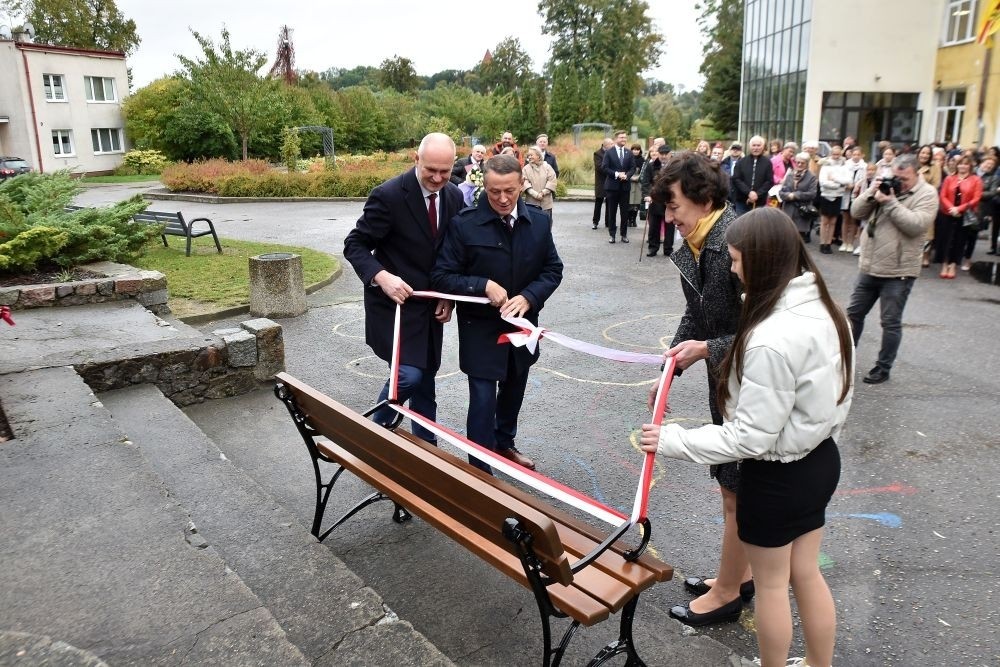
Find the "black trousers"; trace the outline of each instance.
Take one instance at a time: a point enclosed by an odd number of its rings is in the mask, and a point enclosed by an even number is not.
[[[595,204],[592,222],[594,226],[598,225],[598,224],[601,219],[601,209],[606,199],[602,196],[595,196]]]
[[[668,256],[672,254],[675,234],[675,226],[672,222],[664,224],[664,218],[648,215],[648,248],[650,252],[658,252],[662,241],[664,255]],[[663,238],[661,240],[661,227],[664,228]]]
[[[629,193],[627,190],[616,192],[612,191],[606,192],[605,226],[606,226],[612,239],[615,238],[617,232],[623,238],[627,238],[628,226],[628,205]],[[619,223],[616,222],[616,214],[620,215],[620,232],[618,232],[618,227]]]

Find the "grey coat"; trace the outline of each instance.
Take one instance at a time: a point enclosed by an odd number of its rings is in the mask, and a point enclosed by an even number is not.
[[[687,340],[705,340],[710,353],[707,362],[710,374],[714,374],[724,359],[736,332],[742,308],[741,295],[742,289],[738,278],[731,271],[731,260],[725,238],[728,227],[737,216],[732,206],[727,204],[725,211],[710,231],[703,244],[700,257],[697,262],[686,240],[670,257],[681,273],[681,284],[686,300],[686,308],[670,347]]]
[[[817,195],[818,180],[810,171],[805,170],[802,176],[796,184],[794,177],[794,170],[789,170],[786,174],[780,191],[781,205],[781,210],[791,217],[800,233],[806,233],[811,231],[815,218],[809,218],[801,214],[799,206],[813,203]]]

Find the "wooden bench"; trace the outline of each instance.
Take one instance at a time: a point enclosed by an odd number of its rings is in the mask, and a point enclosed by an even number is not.
[[[181,212],[170,213],[171,212],[146,211],[133,214],[133,220],[138,223],[153,224],[163,224],[164,228],[161,237],[165,247],[169,247],[167,241],[167,235],[186,237],[186,256],[190,256],[192,239],[203,236],[211,235],[215,243],[218,253],[222,253],[221,245],[213,224],[209,218],[201,217],[186,221]],[[198,222],[205,222],[209,228],[196,231],[193,224]]]
[[[640,592],[672,577],[672,567],[642,552],[649,539],[649,522],[644,522],[642,543],[634,550],[539,499],[485,473],[457,457],[427,443],[401,429],[390,430],[376,424],[289,375],[281,372],[276,377],[275,395],[286,405],[309,451],[316,479],[316,503],[311,534],[322,540],[362,508],[385,499],[395,503],[394,522],[408,521],[412,512],[499,571],[533,592],[542,621],[544,646],[543,665],[558,665],[578,626],[593,626],[620,612],[619,636],[596,655],[590,664],[598,666],[617,654],[627,654],[627,665],[643,665],[633,641],[632,624]],[[325,532],[321,532],[326,505],[334,485],[346,469],[376,489],[339,518]],[[550,618],[571,618],[561,640],[553,648]],[[327,464],[338,466],[331,476]]]

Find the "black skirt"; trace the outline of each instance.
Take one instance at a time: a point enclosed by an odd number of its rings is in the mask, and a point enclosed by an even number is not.
[[[816,201],[821,214],[828,217],[835,217],[840,214],[841,209],[842,197],[839,197],[831,201],[825,197],[819,196]]]
[[[788,544],[798,537],[823,526],[825,522],[825,510],[838,484],[840,475],[840,458],[838,448],[832,438],[827,438],[805,457],[789,463],[748,459],[740,462],[739,486],[737,494],[737,523],[739,536],[742,541],[756,546],[773,548]]]

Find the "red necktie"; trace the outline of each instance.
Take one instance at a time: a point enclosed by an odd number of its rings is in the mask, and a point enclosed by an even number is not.
[[[428,216],[432,237],[436,236],[437,230],[437,214],[436,201],[437,193],[431,193],[428,197],[429,201],[428,212]]]

